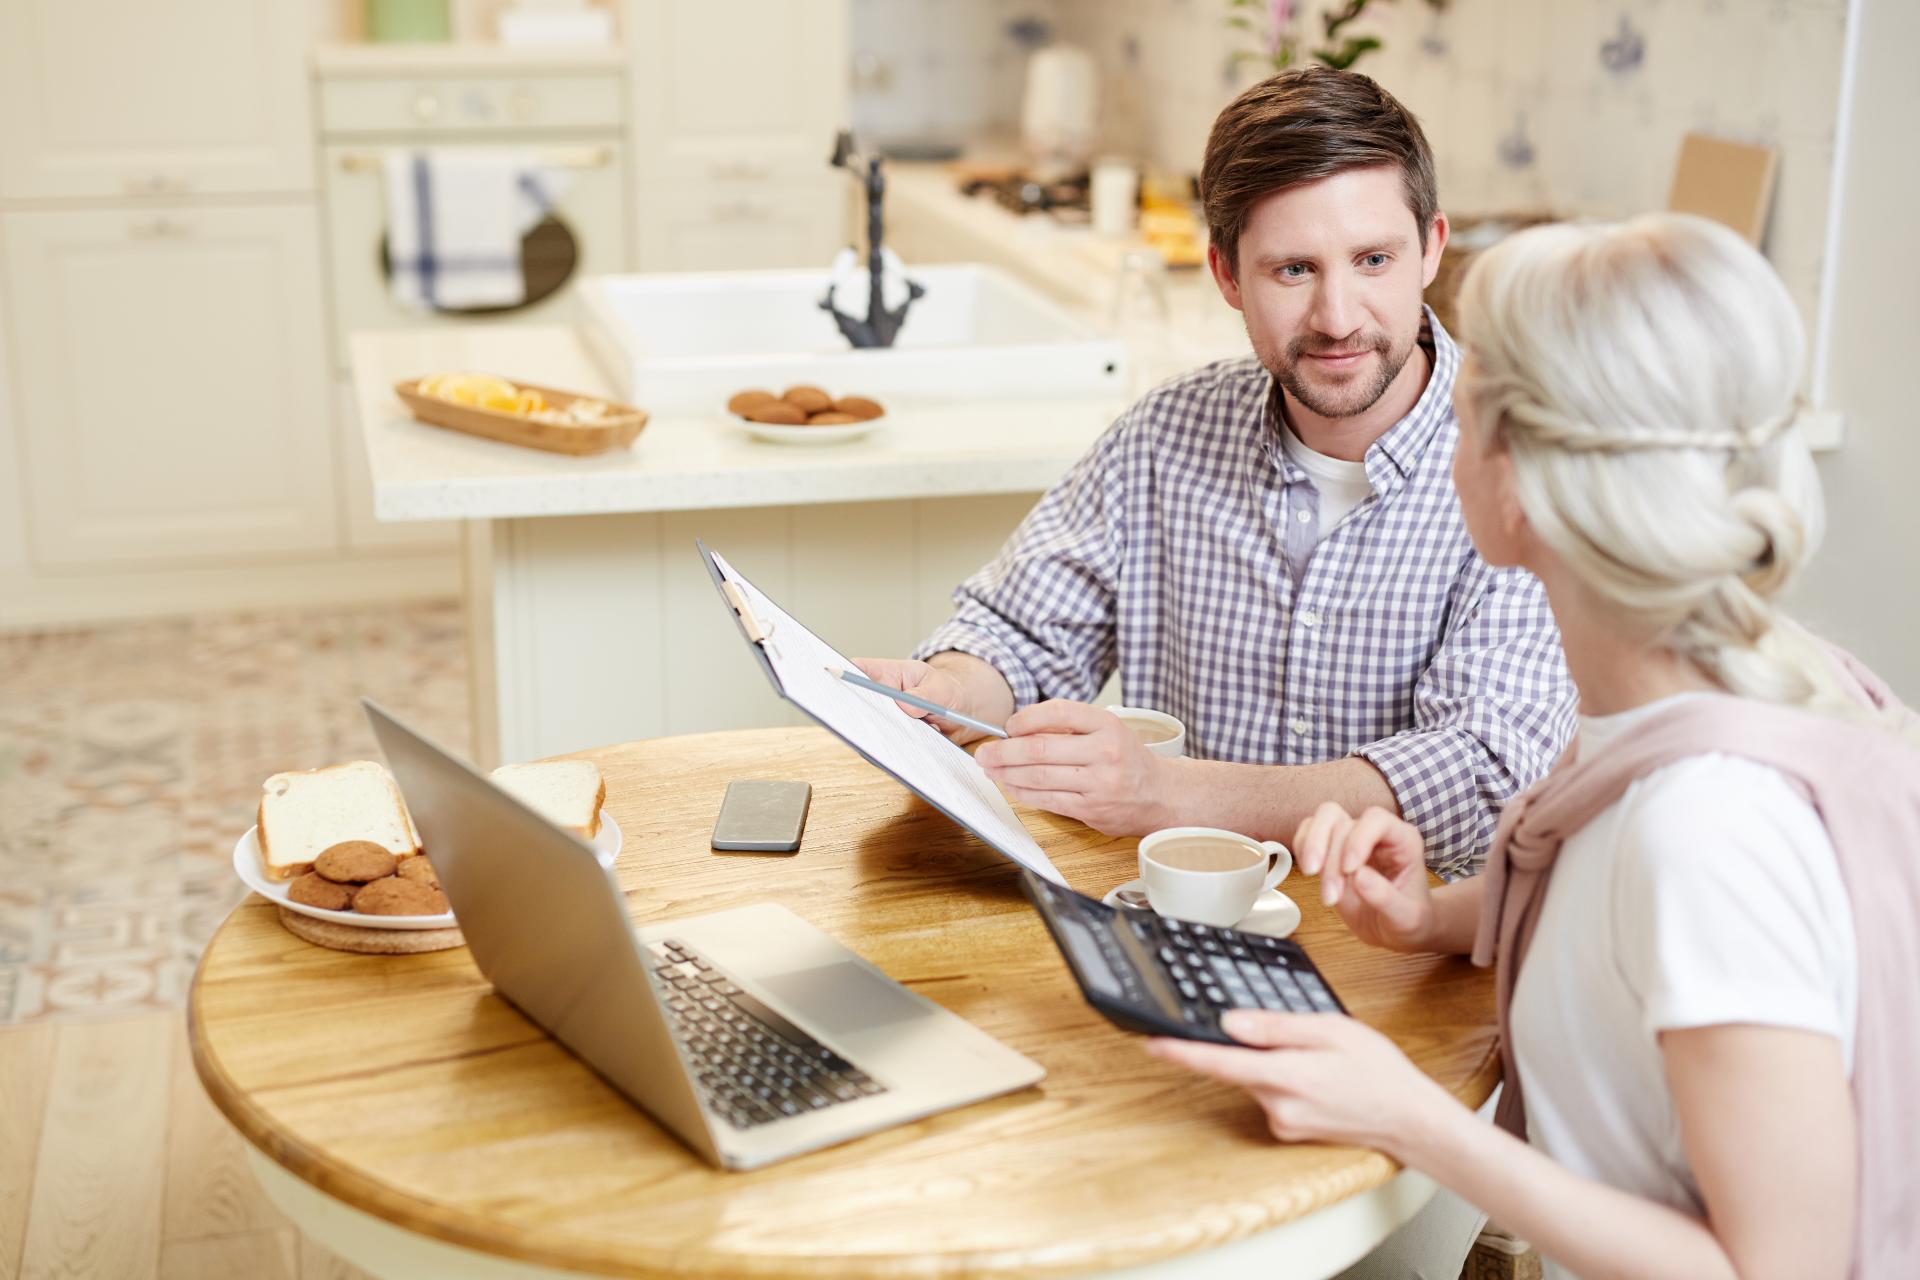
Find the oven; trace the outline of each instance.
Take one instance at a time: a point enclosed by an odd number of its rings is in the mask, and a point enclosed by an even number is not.
[[[574,283],[588,275],[630,270],[624,72],[614,66],[528,73],[497,66],[423,75],[417,67],[391,74],[354,63],[344,69],[321,66],[318,85],[326,259],[335,366],[346,372],[350,333],[487,321],[565,323],[573,320]],[[521,242],[527,298],[518,305],[474,310],[423,310],[398,301],[389,287],[384,160],[389,150],[460,150],[511,151],[560,176],[560,192],[546,215]]]

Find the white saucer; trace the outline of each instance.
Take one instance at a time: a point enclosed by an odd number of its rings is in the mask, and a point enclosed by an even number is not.
[[[288,897],[289,881],[269,879],[265,874],[257,840],[257,827],[250,827],[234,846],[233,866],[240,879],[254,892],[294,912],[315,918],[362,928],[393,930],[446,929],[456,924],[453,912],[412,916],[383,916],[325,909],[291,901]],[[610,863],[620,850],[622,842],[621,830],[611,816],[603,811],[598,833],[590,843],[604,862]]]
[[[1280,890],[1274,889],[1263,893],[1247,916],[1232,926],[1235,930],[1277,938],[1285,938],[1297,929],[1302,919],[1299,907]],[[1108,906],[1120,906],[1118,896],[1123,889],[1145,892],[1145,880],[1137,878],[1111,889],[1102,900]]]
[[[743,428],[756,439],[775,444],[813,446],[840,443],[862,438],[885,426],[885,416],[852,423],[813,426],[758,423],[723,409],[723,414],[728,421]]]

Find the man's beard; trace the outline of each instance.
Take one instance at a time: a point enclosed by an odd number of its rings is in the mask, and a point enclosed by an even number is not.
[[[1297,338],[1288,346],[1284,359],[1256,344],[1256,352],[1262,363],[1286,391],[1305,408],[1322,418],[1335,419],[1356,416],[1367,411],[1384,395],[1412,354],[1416,341],[1410,340],[1404,349],[1396,353],[1388,336],[1382,332],[1365,338],[1365,348],[1381,356],[1377,376],[1363,383],[1349,383],[1334,387],[1316,387],[1301,376],[1301,362],[1308,354],[1351,350],[1349,343],[1335,344],[1304,337]]]

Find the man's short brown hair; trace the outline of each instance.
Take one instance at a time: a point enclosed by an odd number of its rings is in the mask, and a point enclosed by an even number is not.
[[[1255,203],[1278,190],[1358,168],[1391,165],[1401,171],[1408,205],[1418,224],[1422,249],[1439,206],[1432,153],[1417,120],[1401,103],[1367,75],[1315,65],[1283,71],[1247,89],[1221,112],[1211,130],[1199,182],[1210,237],[1237,275],[1237,245]]]

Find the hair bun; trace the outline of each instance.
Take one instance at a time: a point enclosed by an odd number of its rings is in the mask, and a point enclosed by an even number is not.
[[[1749,566],[1738,575],[1750,589],[1763,598],[1771,597],[1789,581],[1799,568],[1806,549],[1806,531],[1800,515],[1783,494],[1771,487],[1748,487],[1733,494],[1730,501],[1731,510],[1754,527],[1761,539],[1760,549]]]

